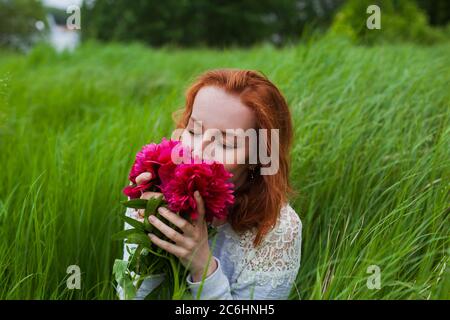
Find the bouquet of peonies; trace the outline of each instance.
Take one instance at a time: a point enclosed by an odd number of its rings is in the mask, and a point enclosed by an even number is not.
[[[221,163],[208,161],[201,161],[191,156],[190,150],[181,145],[181,142],[163,138],[160,144],[152,143],[144,146],[137,154],[129,175],[130,185],[124,188],[123,193],[128,196],[130,200],[121,202],[125,207],[145,210],[143,222],[121,214],[122,219],[131,226],[131,229],[120,231],[112,237],[117,240],[124,240],[129,244],[135,244],[135,249],[129,251],[129,260],[116,260],[113,269],[116,281],[121,286],[125,299],[133,299],[144,280],[156,274],[165,274],[164,281],[153,290],[146,298],[150,299],[160,297],[163,291],[173,298],[179,298],[184,295],[185,288],[184,282],[187,272],[175,256],[153,244],[148,236],[150,232],[162,239],[169,241],[159,230],[149,223],[148,219],[149,215],[155,215],[173,229],[180,231],[177,227],[162,217],[157,210],[160,206],[164,206],[191,222],[195,221],[198,216],[194,192],[198,190],[203,199],[205,206],[205,222],[211,222],[214,217],[222,220],[226,217],[229,206],[234,203],[233,184],[228,180],[232,176]],[[137,186],[136,178],[145,171],[151,173],[151,180]],[[160,192],[164,197],[145,199],[140,199],[142,193],[147,191]],[[217,231],[208,223],[208,233],[211,238]]]

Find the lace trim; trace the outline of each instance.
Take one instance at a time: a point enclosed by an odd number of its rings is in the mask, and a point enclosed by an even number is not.
[[[249,230],[240,235],[236,234],[228,223],[224,226],[223,231],[226,238],[223,249],[228,255],[230,259],[235,265],[235,270],[231,284],[232,289],[246,284],[253,283],[262,286],[270,284],[274,289],[284,283],[293,283],[296,277],[300,266],[301,256],[301,242],[302,224],[299,217],[292,207],[286,204],[281,210],[275,226],[264,238],[258,247],[254,249],[253,242],[256,235],[253,231]],[[124,260],[128,259],[127,246],[133,251],[136,247],[134,244],[124,244]],[[128,208],[126,214],[128,216],[136,219],[137,217],[135,210]],[[129,225],[125,223],[125,229],[130,229]]]
[[[232,287],[235,286],[254,282],[259,285],[264,285],[268,283],[274,288],[286,282],[291,283],[295,280],[300,265],[302,224],[298,215],[288,204],[282,208],[275,227],[265,236],[261,244],[255,249],[253,245],[253,241],[256,236],[254,232],[249,230],[241,235],[236,234],[230,227],[223,232],[228,240],[225,245],[225,249],[230,258],[236,265],[235,273]]]

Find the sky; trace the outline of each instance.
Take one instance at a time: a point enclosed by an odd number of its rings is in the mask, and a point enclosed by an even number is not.
[[[42,2],[46,5],[48,6],[55,7],[63,9],[66,9],[68,6],[73,5],[81,5],[82,0],[43,0]]]

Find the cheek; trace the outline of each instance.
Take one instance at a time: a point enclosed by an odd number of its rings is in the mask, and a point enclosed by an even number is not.
[[[238,148],[236,149],[230,150],[226,153],[228,160],[224,164],[225,169],[233,174],[231,181],[235,182],[239,180],[239,179],[246,170],[247,166],[246,162],[247,158],[247,153],[245,148]]]
[[[194,144],[194,139],[191,135],[187,130],[184,130],[181,136],[180,135],[180,140],[183,146],[185,146],[189,148],[189,149],[193,149],[192,148]]]
[[[228,150],[224,150],[224,159],[223,163],[234,167],[237,165],[242,165],[247,163],[248,154],[245,148],[243,147],[239,147],[237,148]]]

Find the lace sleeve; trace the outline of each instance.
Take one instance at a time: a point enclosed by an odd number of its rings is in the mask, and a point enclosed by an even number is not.
[[[255,236],[248,234],[241,239],[241,261],[237,264],[242,271],[235,281],[231,286],[231,290],[253,290],[253,299],[287,299],[294,283],[300,266],[301,256],[301,240],[302,224],[300,219],[296,212],[288,205],[282,209],[276,226],[266,235],[259,247],[254,248],[252,243]]]
[[[241,235],[231,232],[225,231],[226,241],[222,250],[226,250],[223,254],[230,258],[223,261],[232,261],[235,270],[231,278],[227,278],[224,274],[220,260],[218,259],[218,269],[204,281],[204,287],[200,294],[200,299],[218,299],[223,300],[227,299],[242,300],[253,299],[257,300],[272,299],[282,300],[288,298],[298,272],[300,265],[302,224],[298,214],[287,204],[281,211],[276,225],[264,238],[258,247],[253,248],[253,240],[256,235],[250,230]],[[188,276],[187,281],[194,297],[198,296],[200,283],[193,283]]]

